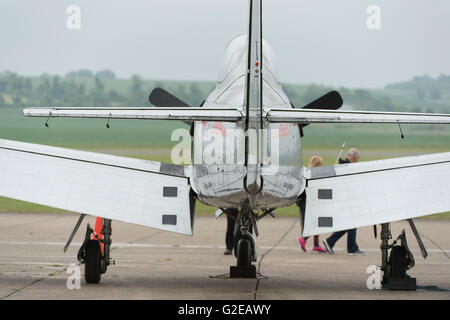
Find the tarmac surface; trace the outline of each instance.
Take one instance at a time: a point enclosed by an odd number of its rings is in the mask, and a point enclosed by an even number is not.
[[[297,242],[300,230],[299,222],[294,218],[265,218],[259,222],[260,235],[257,239],[257,251],[260,276],[256,279],[228,279],[229,266],[236,264],[234,256],[223,256],[226,224],[226,217],[196,217],[194,237],[184,236],[113,221],[113,247],[111,255],[117,264],[110,266],[99,284],[86,284],[83,277],[84,267],[80,266],[81,280],[79,289],[68,289],[67,284],[76,275],[77,269],[67,267],[77,262],[76,255],[84,235],[87,221],[94,225],[94,219],[87,216],[67,253],[63,253],[63,248],[79,216],[69,214],[0,213],[0,299],[216,299],[250,300],[273,299],[443,299],[450,300],[450,220],[417,220],[416,224],[429,254],[426,260],[422,258],[416,241],[407,223],[398,221],[392,225],[394,239],[405,227],[408,238],[408,243],[415,256],[416,266],[408,273],[417,279],[418,291],[368,290],[366,283],[368,277],[367,268],[372,265],[379,265],[381,260],[379,248],[381,241],[374,239],[372,227],[358,229],[357,240],[360,247],[367,254],[363,256],[348,256],[346,250],[346,235],[336,243],[335,255],[311,253],[312,238],[308,240],[307,253],[301,251]]]

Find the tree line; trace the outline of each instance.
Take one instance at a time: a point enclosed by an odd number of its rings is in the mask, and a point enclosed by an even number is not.
[[[344,104],[353,109],[387,111],[407,111],[408,107],[395,102],[388,96],[375,94],[368,90],[362,89],[353,89],[353,90],[342,87],[336,88],[313,84],[306,87],[306,89],[303,93],[299,91],[296,85],[287,85],[283,86],[286,93],[295,107],[301,107],[311,102],[330,91],[335,90],[341,94],[343,98]]]
[[[71,71],[64,77],[44,74],[39,77],[25,77],[12,72],[0,72],[0,106],[32,107],[41,106],[51,106],[72,107],[85,106],[100,107],[111,106],[126,107],[149,106],[148,97],[152,89],[156,87],[161,87],[167,90],[191,106],[199,106],[215,86],[213,82],[151,81],[143,80],[140,76],[134,75],[128,80],[117,80],[115,74],[109,70],[105,70],[95,73],[88,70]],[[338,90],[343,97],[345,104],[357,109],[389,111],[425,111],[398,103],[388,96],[363,89],[334,88],[321,85],[310,85],[304,86],[287,84],[282,86],[294,106],[301,107],[316,99],[331,90]],[[406,88],[413,89],[429,90],[431,83],[439,82],[443,88],[448,81],[450,89],[450,76],[442,76],[437,79],[418,77],[409,82],[386,86],[390,89]],[[110,85],[116,81],[121,81],[120,85]]]
[[[420,76],[415,77],[410,81],[387,85],[386,88],[387,89],[414,90],[416,93],[416,97],[420,102],[426,99],[437,100],[441,99],[443,91],[450,91],[450,75],[441,74],[440,76],[435,79],[426,75]]]
[[[81,70],[77,72],[70,72],[65,77],[55,76],[44,74],[37,78],[25,77],[12,72],[0,72],[0,106],[30,107],[45,106],[53,106],[70,107],[85,106],[102,107],[111,106],[126,107],[149,106],[148,97],[154,86],[168,87],[181,99],[194,106],[200,105],[207,93],[213,86],[212,84],[206,88],[200,84],[193,82],[179,82],[175,84],[171,82],[155,82],[152,88],[138,75],[134,75],[119,86],[124,86],[125,90],[117,90],[113,88],[108,88],[108,81],[116,78],[106,72],[94,74],[87,70]]]

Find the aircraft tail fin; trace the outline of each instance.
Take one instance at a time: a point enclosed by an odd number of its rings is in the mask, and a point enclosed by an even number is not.
[[[262,54],[263,45],[262,30],[262,0],[250,0],[249,26],[248,37],[248,70],[246,82],[245,102],[246,112],[246,129],[253,126],[257,125],[256,116],[259,113],[261,119],[262,111],[262,88],[263,78],[261,74],[263,61]]]
[[[249,21],[247,73],[244,106],[245,104],[245,131],[254,130],[257,132],[262,132],[258,129],[263,129],[263,77],[262,73],[263,55],[262,20],[262,0],[250,0]],[[256,159],[256,163],[262,163],[262,158],[261,137],[257,134],[256,150],[251,150],[248,135],[245,139],[245,164],[247,168],[247,174],[244,180],[244,187],[249,196],[250,205],[253,207],[257,197],[262,188],[262,178],[259,165],[253,165],[248,162],[250,158]]]

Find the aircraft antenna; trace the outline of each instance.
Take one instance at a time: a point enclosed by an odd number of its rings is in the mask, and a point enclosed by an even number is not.
[[[401,139],[405,139],[403,138],[405,137],[402,131],[402,129],[399,121],[397,120],[398,125],[400,130],[401,135]]]

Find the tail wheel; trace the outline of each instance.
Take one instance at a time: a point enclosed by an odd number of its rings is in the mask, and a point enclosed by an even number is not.
[[[85,279],[86,283],[99,283],[101,276],[101,248],[99,240],[89,240],[86,245],[85,268]]]
[[[390,266],[391,278],[404,278],[406,273],[407,265],[407,258],[406,260],[407,253],[405,247],[401,246],[394,246],[391,251],[390,258]]]
[[[243,238],[239,240],[237,247],[237,266],[250,266],[252,261],[252,246],[250,240],[246,239],[247,238]]]

